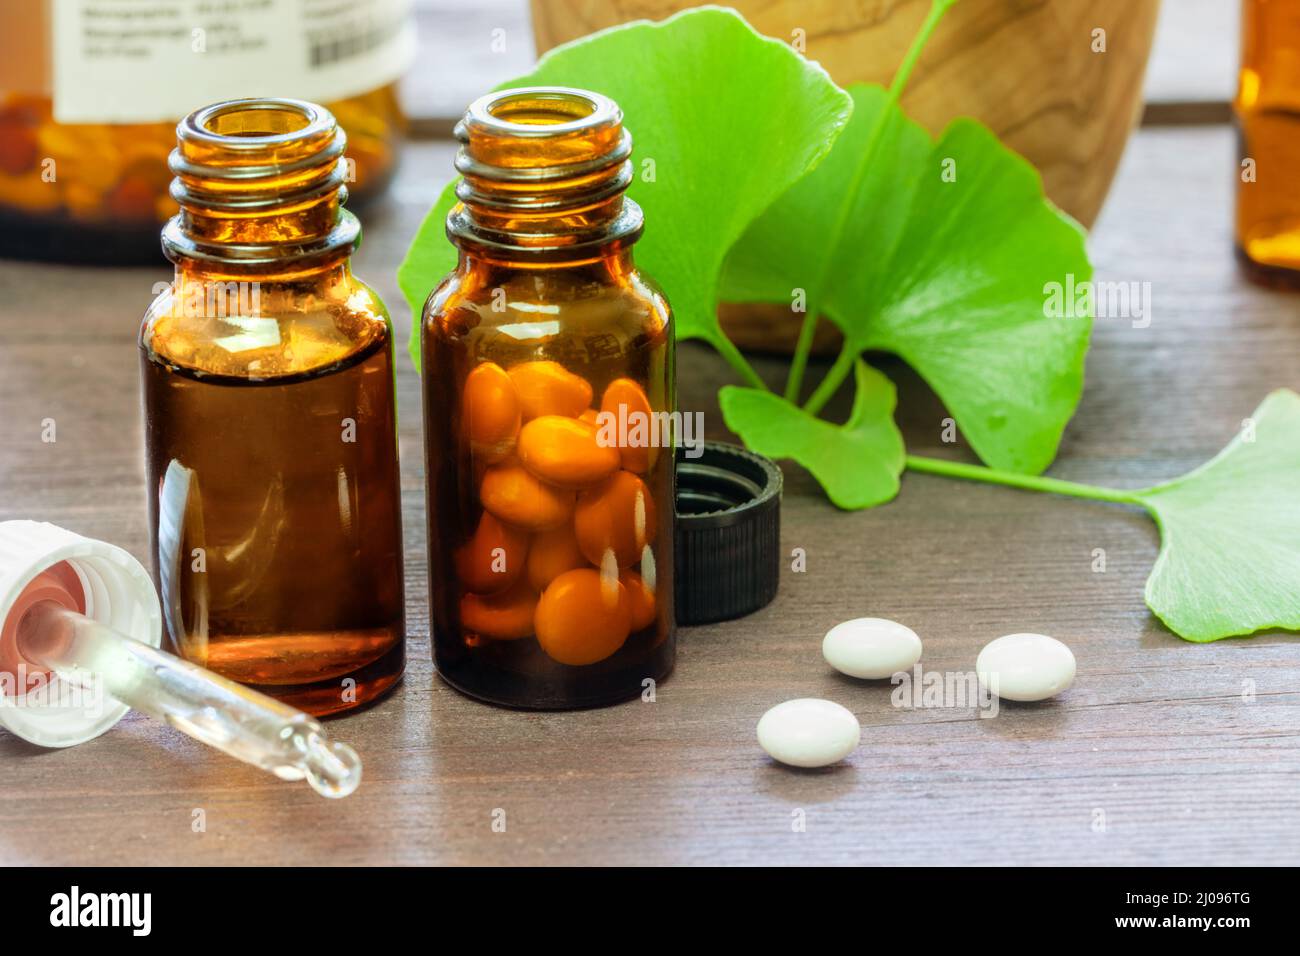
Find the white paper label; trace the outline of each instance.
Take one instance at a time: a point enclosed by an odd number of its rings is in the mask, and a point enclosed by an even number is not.
[[[397,79],[410,65],[415,55],[415,31],[410,0],[54,0],[52,26],[54,119],[62,123],[129,123],[174,122],[203,105],[237,97],[276,96],[326,102],[374,90]]]

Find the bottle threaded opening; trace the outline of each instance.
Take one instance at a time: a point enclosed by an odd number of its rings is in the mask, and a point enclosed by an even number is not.
[[[175,176],[170,191],[182,211],[163,228],[163,249],[170,256],[261,264],[290,257],[326,255],[355,245],[360,235],[355,218],[340,208],[347,195],[346,136],[328,110],[316,104],[290,99],[255,98],[216,103],[191,113],[177,125],[178,144],[169,157],[169,165]]]
[[[233,136],[264,141],[275,138],[291,137],[323,119],[321,111],[309,104],[290,104],[271,101],[254,101],[246,103],[226,103],[201,111],[196,117],[196,124],[204,131],[219,137]]]
[[[495,120],[512,124],[552,126],[569,122],[579,123],[603,111],[609,113],[618,109],[608,98],[591,95],[576,89],[523,88],[509,91],[481,100],[485,112]]]
[[[456,191],[460,204],[448,215],[448,234],[457,244],[485,247],[498,253],[567,258],[616,241],[631,243],[640,233],[643,221],[639,207],[623,195],[632,180],[632,137],[622,124],[622,111],[612,99],[590,91],[561,87],[533,87],[498,91],[473,102],[454,131],[461,144],[454,164],[462,177]]]

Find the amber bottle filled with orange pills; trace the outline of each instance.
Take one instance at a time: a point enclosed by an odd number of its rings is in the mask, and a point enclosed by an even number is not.
[[[670,671],[675,653],[673,602],[675,349],[669,307],[661,291],[633,263],[632,246],[643,230],[642,210],[623,194],[632,179],[631,139],[615,102],[594,93],[560,87],[500,91],[474,102],[457,128],[460,203],[448,214],[447,232],[460,251],[459,266],[433,291],[424,309],[422,338],[434,655],[439,672],[450,684],[477,698],[509,706],[550,709],[596,706],[637,696]]]

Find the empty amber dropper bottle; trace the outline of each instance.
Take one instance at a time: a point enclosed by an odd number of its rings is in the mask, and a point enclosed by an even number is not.
[[[674,410],[674,349],[669,307],[661,292],[633,264],[632,245],[643,229],[642,210],[623,194],[632,180],[631,141],[616,103],[595,93],[563,88],[529,88],[494,93],[473,103],[458,127],[459,204],[448,215],[447,232],[460,251],[458,268],[435,289],[426,304],[422,328],[433,638],[437,671],[452,685],[480,699],[523,708],[593,707],[645,693],[672,668],[675,650],[673,601],[674,463],[671,431],[662,426]]]
[[[391,333],[387,311],[376,294],[352,275],[348,259],[359,239],[359,224],[344,208],[344,137],[328,110],[301,101],[258,99],[227,102],[201,109],[179,123],[172,192],[182,211],[163,229],[163,250],[175,264],[175,280],[147,312],[140,333],[152,554],[168,637],[180,656],[316,715],[345,711],[373,699],[398,680],[404,665],[403,575]]]

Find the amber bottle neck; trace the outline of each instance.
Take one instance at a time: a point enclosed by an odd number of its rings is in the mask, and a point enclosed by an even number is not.
[[[168,161],[175,176],[170,190],[181,211],[163,228],[162,249],[180,270],[226,274],[288,277],[346,270],[346,260],[359,241],[360,227],[355,217],[341,207],[346,198],[346,137],[328,110],[307,102],[281,99],[246,99],[217,104],[194,112],[177,126],[178,144]]]
[[[506,90],[483,97],[472,104],[454,131],[461,143],[455,165],[462,178],[455,191],[460,202],[448,213],[447,235],[469,257],[525,267],[600,262],[607,259],[630,263],[630,247],[642,232],[643,218],[639,205],[623,195],[632,180],[631,135],[622,125],[622,113],[612,100],[591,92],[557,87]]]
[[[516,255],[510,257],[494,254],[490,255],[470,250],[461,249],[457,270],[463,279],[485,288],[491,288],[501,285],[522,272],[543,273],[563,270],[571,279],[580,276],[587,281],[600,285],[622,285],[635,281],[637,271],[630,246],[610,247],[590,256],[558,257],[540,259]]]

